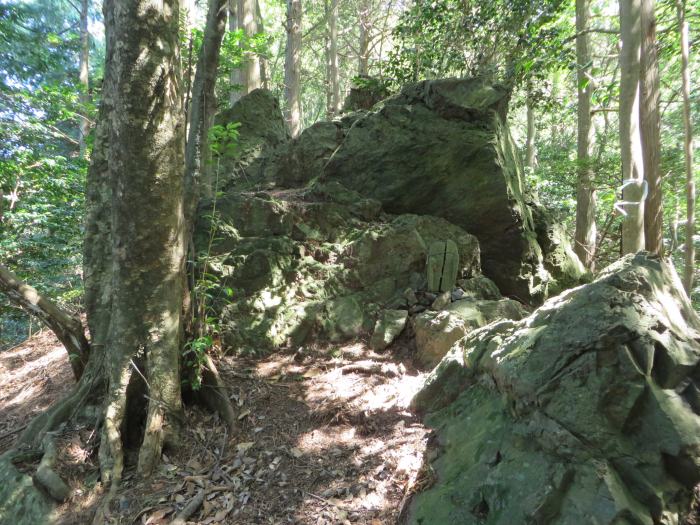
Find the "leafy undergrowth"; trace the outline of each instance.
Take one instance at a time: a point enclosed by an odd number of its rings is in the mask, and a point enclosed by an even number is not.
[[[204,490],[205,498],[188,523],[285,524],[361,524],[374,525],[395,523],[413,492],[431,478],[422,468],[428,432],[406,406],[421,382],[421,374],[395,360],[400,352],[376,354],[361,341],[343,346],[324,346],[277,354],[258,359],[223,357],[217,362],[237,411],[238,426],[231,436],[217,416],[193,405],[187,408],[187,425],[179,449],[165,452],[159,472],[146,482],[129,471],[112,507],[111,524],[167,524]],[[88,523],[102,496],[96,463],[96,436],[88,428],[73,429],[59,440],[61,474],[74,490],[70,501],[58,508],[57,523]],[[50,381],[67,385],[71,382],[70,368],[65,362]],[[63,392],[35,390],[34,397],[43,406]],[[34,360],[43,348],[33,347]],[[2,400],[8,397],[3,387]],[[34,465],[24,465],[28,472]]]

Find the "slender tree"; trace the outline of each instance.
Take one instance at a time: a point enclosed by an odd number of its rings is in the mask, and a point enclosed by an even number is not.
[[[685,129],[684,146],[685,167],[686,175],[686,205],[687,209],[685,235],[685,247],[683,283],[688,295],[692,291],[695,267],[695,248],[694,244],[695,222],[695,186],[693,168],[693,141],[692,124],[690,116],[690,94],[689,49],[689,31],[686,16],[686,5],[684,0],[676,0],[678,26],[680,37],[682,83],[684,131]]]
[[[535,140],[536,130],[535,121],[534,102],[530,96],[528,96],[526,107],[527,130],[526,139],[526,157],[525,162],[526,166],[532,170],[536,169],[536,155]]]
[[[216,108],[215,87],[220,55],[221,45],[226,26],[226,0],[209,0],[205,30],[192,89],[192,103],[188,113],[189,117],[187,144],[185,154],[186,213],[189,225],[192,222],[200,191],[211,197],[213,190],[212,180],[202,180],[205,170],[202,169],[207,160],[207,132],[213,119]]]
[[[249,50],[246,55],[243,71],[244,88],[242,94],[246,94],[262,86],[262,82],[260,56],[253,50]],[[257,0],[239,0],[239,20],[244,31],[245,36],[249,41],[259,33],[257,11]]]
[[[660,169],[661,144],[660,133],[660,116],[659,107],[660,87],[656,32],[655,0],[642,0],[641,18],[642,26],[640,124],[643,155],[643,171],[648,190],[648,195],[644,204],[644,231],[646,250],[656,254],[663,254],[663,222],[662,181]]]
[[[302,5],[301,0],[287,0],[287,16],[286,23],[287,41],[285,55],[285,82],[286,116],[291,135],[294,137],[298,136],[301,130],[301,93],[300,78],[302,35],[301,31],[302,25]]]
[[[639,119],[641,42],[642,38],[641,25],[641,0],[620,0],[620,27],[621,31],[619,121],[623,180],[623,204],[625,215],[622,228],[622,253],[632,253],[644,249],[644,207],[643,194],[644,170]]]
[[[267,57],[258,55],[259,67],[260,71],[261,87],[269,90],[268,66]],[[255,15],[258,33],[264,33],[265,29],[260,6],[260,0],[255,0]]]
[[[371,19],[370,21],[371,7],[370,0],[360,0],[359,7],[359,38],[358,61],[358,76],[366,76],[369,72],[369,49],[370,41]]]
[[[590,0],[576,0],[576,15],[577,95],[578,99],[577,114],[577,199],[576,226],[574,250],[586,268],[593,269],[596,243],[596,193],[593,170],[591,161],[594,138],[594,130],[592,125],[591,100],[594,87],[591,74],[591,59],[589,26],[590,8]]]
[[[79,73],[79,81],[81,89],[79,97],[79,100],[83,108],[80,117],[80,126],[79,141],[80,153],[83,158],[87,155],[87,137],[90,131],[90,121],[85,114],[90,100],[89,89],[89,37],[88,22],[89,0],[81,0],[80,17],[80,50]]]
[[[330,119],[339,112],[340,106],[340,93],[338,63],[338,32],[337,28],[338,10],[338,0],[328,0],[326,4],[328,24],[328,55],[327,78],[328,92],[327,103],[328,101],[327,113]]]
[[[240,99],[245,88],[244,84],[245,82],[242,68],[232,68],[230,75],[230,82],[231,86],[230,97],[230,104],[232,105]],[[240,0],[228,0],[229,18],[229,31],[234,32],[243,26],[240,22]]]

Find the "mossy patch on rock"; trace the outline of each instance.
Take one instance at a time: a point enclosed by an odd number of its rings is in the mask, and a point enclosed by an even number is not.
[[[578,523],[679,523],[689,508],[695,486],[700,480],[700,409],[694,401],[700,379],[700,320],[693,311],[674,270],[660,259],[643,253],[628,256],[601,273],[593,283],[568,291],[550,300],[524,320],[493,323],[458,341],[430,376],[414,401],[415,408],[428,413],[427,421],[437,429],[441,450],[432,465],[437,474],[437,484],[415,497],[407,523],[484,524],[539,523],[561,524]]]

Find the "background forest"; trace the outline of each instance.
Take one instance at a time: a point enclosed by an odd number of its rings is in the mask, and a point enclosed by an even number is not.
[[[615,203],[623,200],[619,118],[620,80],[620,15],[617,2],[592,0],[535,2],[526,0],[475,2],[468,0],[242,0],[234,4],[224,39],[216,87],[218,107],[225,108],[243,94],[263,85],[279,97],[292,122],[293,132],[339,113],[352,86],[371,87],[379,92],[393,92],[406,81],[453,76],[484,76],[514,87],[509,117],[530,180],[546,205],[556,210],[574,239],[582,173],[590,180],[587,202],[594,189],[597,205],[586,209],[596,225],[589,266],[603,268],[621,254],[622,215],[615,212]],[[93,0],[0,0],[0,258],[9,268],[70,311],[81,312],[81,247],[83,236],[85,178],[92,140],[90,135],[100,98],[104,59],[104,32],[101,3]],[[658,61],[659,92],[653,103],[661,119],[657,170],[662,180],[663,246],[682,273],[685,264],[687,207],[683,77],[682,27],[688,29],[689,114],[693,136],[700,136],[700,97],[692,85],[700,72],[698,33],[700,29],[700,2],[659,0],[654,7],[656,30],[652,46]],[[207,8],[204,2],[188,0],[181,16],[181,56],[188,103],[202,40]],[[0,349],[15,344],[37,328],[28,317],[0,296]],[[292,46],[298,46],[298,91],[290,80],[290,30],[298,16],[302,23]],[[589,105],[590,125],[582,161],[581,103]]]

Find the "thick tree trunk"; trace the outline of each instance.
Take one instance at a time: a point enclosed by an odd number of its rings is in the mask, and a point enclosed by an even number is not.
[[[186,200],[185,213],[187,224],[192,224],[200,192],[208,196],[213,196],[214,184],[210,170],[204,169],[208,155],[207,134],[216,109],[215,86],[219,62],[221,45],[226,26],[226,0],[209,0],[206,25],[192,89],[192,101],[189,116],[188,136],[185,154],[185,190]]]
[[[695,248],[694,244],[695,222],[695,186],[693,168],[693,137],[690,113],[691,104],[690,99],[689,44],[689,34],[688,23],[686,19],[686,9],[684,0],[677,0],[676,4],[681,48],[681,61],[682,83],[684,126],[685,133],[684,142],[686,181],[686,207],[687,211],[686,220],[684,265],[683,282],[686,292],[690,295],[693,286],[695,266]]]
[[[87,154],[87,139],[90,129],[90,122],[85,114],[90,100],[89,93],[89,42],[88,19],[89,0],[81,0],[80,19],[80,52],[79,75],[79,82],[81,89],[79,97],[81,108],[79,138],[79,144],[81,157],[85,158]]]
[[[285,82],[286,116],[291,135],[296,138],[301,131],[301,107],[300,78],[302,35],[301,31],[302,25],[302,5],[301,0],[287,0],[287,19],[286,23],[287,41],[285,59]]]
[[[180,325],[183,291],[184,252],[183,177],[183,124],[181,120],[178,22],[179,0],[163,0],[158,3],[147,0],[106,0],[105,10],[114,12],[113,27],[106,26],[106,31],[113,31],[118,49],[106,67],[111,69],[113,109],[110,120],[107,162],[113,198],[111,232],[113,267],[111,279],[113,294],[108,342],[109,349],[107,402],[100,454],[103,480],[120,479],[123,464],[121,434],[130,378],[138,374],[144,377],[150,399],[138,464],[140,473],[149,476],[160,456],[165,434],[175,429],[181,410],[179,370]]]
[[[230,104],[233,105],[240,99],[243,93],[242,89],[245,89],[244,82],[245,84],[243,66],[231,70],[230,77],[230,83],[231,87],[230,96]],[[239,5],[241,0],[228,0],[229,20],[229,29],[232,33],[242,27],[239,15],[241,11]]]
[[[91,339],[90,355],[83,375],[71,394],[34,419],[20,437],[18,446],[43,447],[47,455],[52,451],[45,445],[47,433],[91,406],[102,409],[99,457],[102,479],[111,488],[102,508],[97,513],[93,523],[104,523],[106,509],[120,482],[124,467],[124,447],[139,442],[138,469],[144,475],[149,475],[159,459],[166,435],[174,440],[181,414],[179,364],[184,265],[183,132],[179,67],[178,0],[104,0],[106,55],[102,100],[87,183],[86,204],[87,212],[84,265],[86,307]]]
[[[340,94],[338,64],[338,32],[337,28],[338,6],[338,0],[331,0],[326,3],[328,11],[327,15],[328,23],[328,74],[329,102],[327,109],[327,113],[329,118],[337,115],[340,109]]]
[[[659,255],[663,255],[663,222],[662,181],[660,167],[661,144],[660,139],[660,119],[659,104],[660,88],[656,33],[655,0],[642,0],[642,9],[641,18],[643,35],[641,53],[641,94],[640,113],[641,135],[643,154],[644,175],[647,185],[648,193],[644,209],[644,226],[646,250]]]
[[[620,22],[622,46],[620,52],[620,90],[619,111],[621,152],[624,188],[622,205],[626,213],[623,223],[622,240],[622,254],[632,253],[644,249],[644,193],[643,189],[644,175],[642,150],[639,121],[640,87],[641,21],[641,0],[620,0]]]
[[[587,31],[589,23],[590,11],[590,0],[576,0],[576,18],[577,88],[578,105],[577,124],[577,201],[576,224],[574,250],[586,268],[593,269],[595,259],[596,237],[596,191],[594,181],[594,174],[591,161],[594,138],[594,130],[592,125],[591,104],[592,93],[594,88],[590,73],[591,67],[590,35]]]
[[[12,272],[0,264],[0,290],[9,297],[11,301],[23,308],[30,314],[38,317],[52,330],[67,350],[71,366],[76,380],[80,380],[89,356],[89,345],[85,335],[83,325],[79,318],[70,315],[62,310],[51,301],[42,295],[34,288],[24,283]]]

